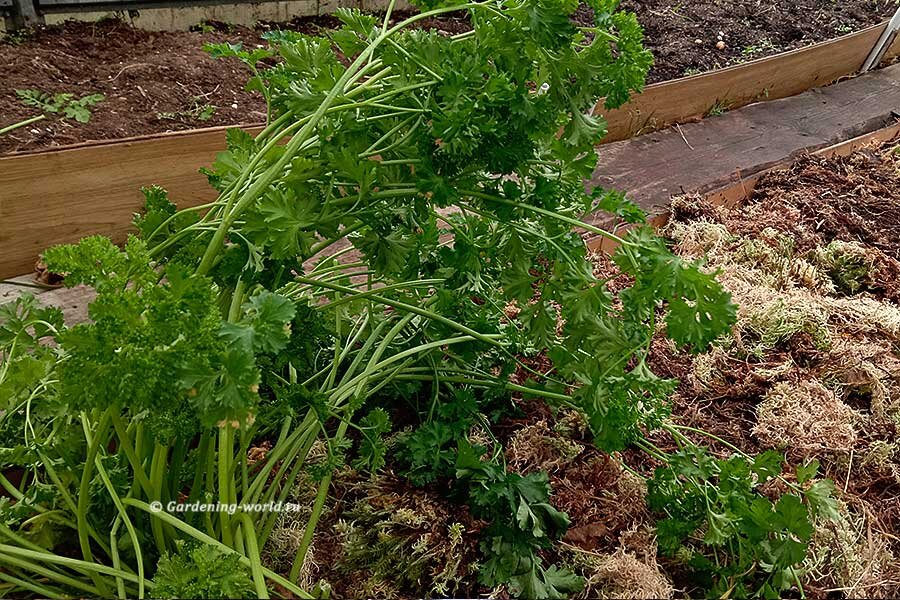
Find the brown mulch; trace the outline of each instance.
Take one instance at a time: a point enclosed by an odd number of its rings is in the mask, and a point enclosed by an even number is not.
[[[672,404],[674,421],[707,431],[752,454],[769,448],[754,433],[757,407],[775,383],[829,382],[845,389],[842,401],[867,419],[857,427],[858,436],[851,455],[833,449],[819,454],[823,476],[833,478],[839,489],[838,496],[854,506],[866,506],[869,529],[885,537],[896,557],[900,552],[900,483],[897,459],[880,464],[860,465],[879,445],[895,443],[899,429],[895,417],[873,414],[871,378],[865,377],[858,386],[852,383],[856,359],[821,350],[809,334],[800,331],[766,352],[764,356],[741,359],[728,355],[719,365],[714,385],[698,385],[692,374],[694,358],[661,342],[653,344],[650,359],[653,370],[662,376],[678,378],[681,382]],[[865,296],[896,303],[900,295],[900,170],[896,147],[891,143],[863,149],[845,157],[804,156],[789,168],[766,175],[743,206],[731,210],[714,207],[702,201],[675,204],[672,220],[683,222],[702,220],[724,224],[730,233],[748,240],[766,239],[770,227],[794,240],[796,257],[837,240],[862,244],[876,259],[874,284],[861,292]],[[835,338],[877,344],[887,356],[900,357],[900,346],[890,338],[866,337],[839,323],[831,323]],[[900,372],[880,368],[895,400],[900,379]],[[732,450],[704,436],[696,436],[697,442],[709,444],[714,451],[726,456]],[[892,593],[898,582],[884,581],[881,588],[868,590],[877,594]],[[830,597],[826,591],[810,583],[806,590],[810,597]],[[787,364],[791,368],[773,376],[773,368]],[[795,447],[784,448],[790,456]]]
[[[855,241],[878,249],[896,259],[900,259],[900,174],[895,151],[890,148],[883,150],[869,148],[844,157],[838,156],[827,158],[809,155],[799,160],[788,170],[775,172],[765,177],[756,188],[751,200],[774,210],[776,206],[790,205],[799,211],[800,221],[792,224],[785,223],[788,232],[799,232],[801,227],[823,240]],[[806,250],[816,239],[804,234],[799,250]],[[755,226],[748,224],[748,231]]]
[[[868,148],[846,156],[824,157],[809,155],[798,160],[790,169],[769,174],[761,180],[749,200],[758,218],[749,220],[738,218],[727,224],[734,234],[755,235],[769,226],[793,237],[797,251],[802,252],[833,240],[859,243],[868,247],[876,257],[873,293],[896,302],[900,300],[900,159],[896,146],[887,145],[882,148]]]

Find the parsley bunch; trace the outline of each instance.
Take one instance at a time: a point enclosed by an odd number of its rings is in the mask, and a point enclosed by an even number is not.
[[[552,506],[546,476],[508,473],[496,451],[486,460],[466,437],[500,397],[527,394],[583,410],[598,446],[609,451],[644,442],[644,432],[664,423],[673,382],[655,376],[646,361],[658,322],[677,343],[700,350],[731,327],[736,310],[712,274],[675,256],[646,225],[644,214],[619,193],[585,189],[605,127],[594,106],[619,107],[641,85],[650,62],[635,15],[616,11],[616,0],[592,0],[593,25],[575,26],[572,0],[487,0],[464,3],[423,3],[424,11],[391,26],[393,3],[382,20],[347,8],[336,13],[344,25],[324,38],[283,31],[267,33],[268,47],[249,51],[228,43],[207,48],[215,56],[243,61],[268,104],[268,125],[257,135],[229,130],[226,148],[204,172],[220,197],[205,206],[179,210],[160,188],[145,189],[146,207],[123,251],[99,236],[46,251],[48,267],[96,290],[88,322],[64,328],[57,314],[24,301],[0,313],[0,389],[12,390],[0,431],[26,431],[26,444],[7,455],[5,465],[25,468],[27,484],[53,493],[28,497],[4,478],[0,482],[36,514],[60,514],[59,526],[74,529],[78,546],[61,546],[49,535],[39,547],[25,537],[20,514],[1,533],[0,564],[14,568],[16,581],[38,595],[137,596],[248,590],[248,571],[255,595],[309,595],[296,585],[327,501],[333,472],[355,452],[355,466],[372,470],[400,461],[415,484],[453,479],[478,515],[491,522],[482,544],[486,559],[480,580],[526,598],[558,598],[579,588],[579,580],[541,556],[565,532],[569,519]],[[286,501],[300,481],[318,482],[289,576],[264,567],[260,552],[272,535],[278,514],[175,515],[153,510],[154,503],[216,501],[226,504]],[[617,241],[616,261],[633,283],[615,295],[594,275],[578,228]],[[467,10],[474,30],[453,37],[411,27],[424,18]],[[422,426],[392,454],[385,438],[399,414]],[[629,225],[622,236],[583,223],[584,214],[606,210]],[[218,589],[207,573],[221,551],[230,576]],[[537,371],[523,358],[546,354],[553,368]],[[248,449],[264,441],[268,451],[251,463]],[[700,516],[688,513],[677,517],[694,526]],[[512,372],[528,374],[529,382],[513,383]],[[317,441],[324,457],[310,456]]]

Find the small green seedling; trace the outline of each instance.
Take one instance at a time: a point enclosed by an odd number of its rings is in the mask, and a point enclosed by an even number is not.
[[[63,118],[69,118],[81,123],[87,123],[90,119],[92,114],[91,109],[106,98],[103,94],[89,94],[77,99],[73,93],[61,93],[51,94],[37,90],[26,89],[28,90],[15,90],[16,95],[24,105],[39,109],[43,113],[0,129],[0,136],[15,129],[46,119],[49,114],[61,114]]]
[[[157,113],[157,117],[161,120],[188,120],[207,121],[213,117],[217,109],[215,105],[205,103],[201,103],[200,98],[196,97],[191,100],[190,107],[182,110],[170,112],[161,112]]]
[[[103,94],[90,94],[77,99],[73,93],[58,93],[53,95],[37,90],[16,90],[16,94],[24,105],[38,108],[45,113],[63,114],[67,118],[71,118],[80,123],[87,123],[91,117],[91,108],[106,98]]]

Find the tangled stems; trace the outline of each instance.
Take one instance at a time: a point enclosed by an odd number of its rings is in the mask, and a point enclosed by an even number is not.
[[[345,88],[363,76],[371,67],[370,60],[379,46],[392,35],[417,21],[445,13],[476,8],[490,9],[489,4],[476,2],[435,9],[414,15],[402,21],[390,29],[385,30],[363,50],[344,72],[315,111],[288,143],[282,156],[272,165],[236,200],[239,186],[235,186],[235,191],[228,198],[223,209],[222,219],[200,262],[196,272],[199,276],[207,274],[213,265],[217,254],[221,249],[233,223],[248,206],[257,200],[279,175],[300,149],[310,138],[313,132],[339,95],[345,92]],[[391,0],[385,15],[386,23],[389,19],[397,0]],[[247,181],[252,170],[247,168],[242,176],[242,181]],[[272,141],[281,139],[284,135],[273,135]],[[257,164],[263,153],[259,152],[255,160]],[[355,108],[351,103],[347,108]],[[378,102],[378,97],[372,101]],[[297,125],[293,124],[288,130]]]
[[[101,460],[97,456],[96,461],[96,467],[107,491],[110,495],[119,514],[116,523],[124,522],[134,549],[137,565],[138,598],[144,598],[145,584],[143,556],[136,530],[127,514],[123,504],[111,481]],[[110,534],[111,557],[114,563],[114,567],[119,568],[118,549],[115,536],[116,527],[114,527]],[[86,415],[82,414],[82,426],[86,438],[91,444],[91,436],[89,422]],[[117,587],[120,598],[126,598],[123,577],[116,575]]]
[[[236,551],[216,539],[189,525],[183,521],[163,511],[155,511],[148,503],[132,498],[127,498],[122,501],[125,505],[134,507],[148,514],[151,518],[160,520],[196,540],[217,548],[227,553],[232,553]],[[260,571],[266,579],[270,580],[300,598],[312,600],[312,596],[287,579],[261,566]],[[241,553],[237,553],[238,559],[240,563],[252,569],[253,565],[251,559]],[[2,545],[0,545],[0,551],[2,551]]]
[[[78,527],[78,540],[84,560],[89,563],[93,561],[93,556],[88,537],[87,519],[88,505],[90,498],[89,490],[93,468],[100,449],[100,445],[105,436],[106,431],[109,425],[109,410],[103,412],[103,414],[95,430],[94,438],[88,441],[88,451],[82,475],[78,496],[78,503],[76,515]],[[98,573],[91,571],[90,576],[100,594],[104,596],[108,595],[108,591]],[[88,434],[87,428],[84,433]]]
[[[573,218],[557,212],[547,210],[530,204],[513,201],[496,195],[474,190],[460,190],[461,195],[485,200],[502,205],[525,210],[547,217],[556,219],[573,227],[583,229],[593,234],[602,236],[620,245],[636,247],[637,245],[622,238],[611,232],[587,223],[582,220]]]

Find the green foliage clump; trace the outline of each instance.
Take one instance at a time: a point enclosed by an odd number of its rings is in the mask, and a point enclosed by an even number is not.
[[[397,458],[408,467],[403,472],[414,485],[424,485],[455,474],[458,442],[467,436],[478,419],[478,403],[473,391],[465,389],[455,389],[451,400],[440,403],[432,417],[412,431],[401,435],[398,441]]]
[[[764,485],[781,475],[784,456],[771,450],[754,457],[738,454],[726,459],[714,458],[701,449],[695,448],[669,455],[667,466],[658,468],[649,483],[648,503],[651,509],[666,515],[657,525],[658,543],[663,553],[675,556],[689,566],[698,584],[712,596],[777,598],[799,582],[798,566],[805,559],[813,529],[813,521],[819,513],[828,518],[837,518],[837,506],[832,497],[833,483],[826,480],[811,482],[819,468],[816,461],[796,469],[798,485],[774,499],[761,492]]]
[[[567,570],[553,566],[545,566],[539,553],[550,548],[565,532],[569,524],[569,517],[552,506],[550,485],[546,473],[538,472],[523,476],[509,471],[498,457],[499,449],[473,444],[478,429],[486,423],[479,400],[470,390],[457,390],[453,400],[439,406],[429,419],[414,431],[399,437],[397,456],[409,465],[406,472],[411,481],[419,485],[456,478],[455,494],[466,499],[474,516],[490,523],[482,538],[481,547],[485,558],[479,574],[479,582],[491,587],[507,584],[514,595],[529,598],[561,598],[581,588],[582,580]]]
[[[74,119],[80,123],[86,123],[90,120],[92,107],[106,99],[103,94],[88,94],[77,99],[73,93],[61,93],[51,94],[37,90],[26,89],[24,90],[15,90],[16,95],[24,105],[40,109],[44,113],[60,113],[65,117]]]
[[[245,420],[256,405],[260,375],[254,355],[279,350],[287,344],[294,307],[289,300],[264,290],[248,299],[233,322],[224,322],[213,289],[201,278],[190,277],[177,263],[166,267],[162,284],[149,258],[144,241],[131,236],[123,252],[104,237],[89,237],[77,244],[51,248],[43,256],[50,269],[66,275],[66,285],[88,284],[99,292],[88,311],[92,322],[79,324],[60,332],[57,340],[67,351],[67,360],[60,364],[60,393],[72,407],[81,410],[111,406],[149,412],[147,418],[160,437],[194,434],[202,423],[207,426],[226,420]]]
[[[34,391],[45,387],[44,381],[49,376],[56,361],[56,354],[51,347],[44,342],[64,328],[62,311],[53,307],[41,307],[33,295],[24,294],[12,302],[0,306],[0,348],[7,349],[16,348],[16,353],[8,352],[4,355],[3,376],[0,380],[0,396],[13,402],[26,400]],[[4,421],[0,427],[10,428]]]
[[[210,545],[192,542],[179,542],[176,552],[166,554],[160,558],[154,578],[153,598],[164,600],[197,599],[248,599],[257,597],[249,570],[239,563],[239,554],[224,552]]]
[[[818,248],[814,256],[815,261],[830,277],[838,291],[847,295],[852,295],[866,288],[870,283],[874,262],[870,254],[864,247],[857,243],[834,240],[823,248]]]
[[[568,570],[555,565],[545,566],[539,552],[552,547],[552,543],[564,534],[570,522],[567,516],[550,504],[550,488],[547,473],[532,473],[524,476],[506,471],[502,465],[481,459],[484,449],[460,439],[457,460],[457,477],[467,484],[473,514],[492,523],[483,536],[482,551],[487,558],[482,566],[479,579],[483,584],[494,587],[505,583],[514,596],[538,599],[560,599],[579,591],[583,586],[583,579]]]
[[[518,393],[582,411],[596,445],[608,452],[646,443],[647,431],[664,425],[676,382],[653,374],[647,359],[660,324],[676,344],[699,352],[732,327],[737,307],[702,263],[678,258],[648,226],[643,213],[622,194],[583,186],[598,164],[594,147],[606,128],[594,110],[600,96],[613,109],[642,87],[650,62],[635,15],[618,11],[615,0],[592,0],[594,23],[576,26],[570,0],[494,0],[454,6],[441,2],[396,24],[346,8],[336,12],[343,25],[326,39],[283,30],[266,34],[267,47],[247,50],[233,43],[209,46],[212,55],[243,61],[268,104],[267,125],[257,136],[235,129],[227,132],[227,147],[204,172],[220,196],[203,207],[178,210],[161,188],[145,189],[146,206],[123,250],[100,236],[47,250],[44,260],[71,285],[87,285],[96,292],[87,322],[65,328],[58,315],[23,302],[0,312],[0,389],[12,389],[0,423],[14,441],[0,466],[22,468],[30,495],[3,481],[20,496],[13,525],[51,515],[76,533],[78,561],[56,562],[54,554],[74,551],[44,536],[45,553],[1,531],[0,563],[15,564],[23,555],[49,577],[25,583],[49,596],[70,585],[91,596],[141,596],[150,591],[144,565],[163,555],[153,593],[177,596],[248,595],[247,563],[255,594],[305,595],[297,585],[328,499],[333,473],[350,459],[361,470],[395,467],[417,485],[442,484],[483,521],[481,583],[530,599],[561,598],[580,589],[581,579],[551,563],[553,546],[568,528],[569,518],[553,506],[547,474],[509,472],[489,427]],[[259,559],[277,524],[278,512],[156,515],[152,502],[278,503],[293,495],[295,485],[306,485],[313,500],[287,577],[266,569]],[[578,227],[618,243],[614,260],[632,283],[615,293],[594,272]],[[453,37],[410,27],[422,19],[457,10],[467,10],[474,30]],[[651,450],[662,463],[699,470],[729,498],[727,464],[709,466],[701,454],[673,458]],[[580,220],[600,210],[634,226],[622,237]],[[390,447],[384,437],[407,424],[419,426]],[[211,538],[233,552],[189,544]],[[536,370],[528,361],[539,354],[551,363]],[[689,510],[682,518],[695,526],[698,516]]]

